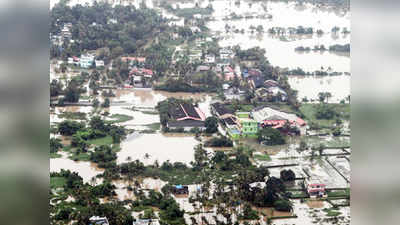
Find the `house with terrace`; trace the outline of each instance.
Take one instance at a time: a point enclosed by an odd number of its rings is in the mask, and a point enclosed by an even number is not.
[[[169,119],[167,123],[167,127],[170,129],[182,129],[185,131],[189,131],[195,128],[199,129],[201,131],[205,129],[205,115],[201,110],[200,108],[194,106],[194,105],[187,103],[180,103],[169,107],[168,113]]]

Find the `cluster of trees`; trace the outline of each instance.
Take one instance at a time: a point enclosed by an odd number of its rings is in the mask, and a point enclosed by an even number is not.
[[[95,116],[91,118],[88,128],[84,122],[80,122],[69,120],[65,120],[58,124],[57,129],[58,133],[65,136],[72,136],[71,145],[73,147],[77,147],[77,152],[87,152],[87,148],[89,147],[88,140],[100,138],[110,135],[113,139],[113,143],[119,143],[126,136],[126,132],[124,128],[120,126],[112,125],[114,124],[104,122],[99,116]]]
[[[315,30],[311,27],[307,27],[300,26],[296,27],[291,27],[287,28],[279,27],[273,27],[268,29],[268,33],[273,34],[284,34],[288,33],[290,34],[307,35],[317,33],[318,35],[322,35],[324,32],[321,30]]]
[[[280,172],[280,179],[283,181],[294,181],[296,177],[294,172],[290,169],[286,170],[285,169],[281,171]]]
[[[195,14],[206,15],[210,15],[212,14],[214,10],[211,4],[204,8],[200,8],[197,2],[194,8],[180,8],[178,4],[176,8],[174,8],[171,6],[172,5],[166,2],[162,2],[160,6],[166,9],[170,12],[174,14],[179,17],[182,17],[186,19],[193,19]]]
[[[117,156],[110,146],[106,145],[102,145],[100,146],[95,148],[93,152],[91,152],[90,157],[90,161],[97,163],[100,168],[105,168],[111,165],[109,164],[118,158],[117,157]]]
[[[258,134],[258,141],[259,141],[266,145],[281,145],[286,143],[285,137],[279,130],[269,127],[265,127],[260,130]]]
[[[132,5],[123,6],[118,4],[114,7],[107,3],[101,2],[94,2],[92,6],[87,6],[77,5],[70,7],[63,1],[54,6],[50,13],[50,34],[59,34],[64,24],[68,23],[72,23],[72,39],[79,40],[72,43],[64,42],[63,51],[61,55],[64,58],[75,55],[79,55],[83,52],[89,50],[95,50],[101,48],[107,48],[109,53],[106,58],[114,58],[124,54],[134,53],[146,44],[148,39],[152,38],[159,32],[165,31],[167,27],[166,21],[156,11],[142,6],[139,10]],[[51,57],[56,57],[57,50],[52,53]]]
[[[214,137],[207,141],[206,140],[205,146],[208,147],[232,147],[233,145],[233,141],[228,138],[224,136],[220,137]]]
[[[343,45],[337,44],[333,45],[332,45],[327,48],[323,45],[317,45],[313,47],[314,48],[300,46],[295,48],[295,51],[304,52],[308,52],[312,50],[313,51],[326,51],[328,50],[334,52],[350,52],[350,44],[345,44]]]
[[[50,204],[50,217],[51,223],[63,221],[62,223],[68,222],[72,220],[76,220],[78,224],[89,224],[89,218],[95,215],[101,215],[107,217],[110,223],[115,224],[132,224],[133,218],[129,210],[125,208],[124,203],[115,201],[101,204],[99,198],[115,196],[115,186],[107,180],[99,185],[92,186],[87,183],[83,184],[83,179],[75,172],[71,172],[68,170],[61,169],[60,173],[54,172],[50,173],[50,178],[65,178],[65,183],[63,193],[72,196],[74,199],[72,203],[74,205],[74,209],[69,203],[67,204],[63,201],[56,204]],[[54,196],[51,190],[50,195],[54,199],[55,195]],[[76,210],[75,207],[79,207],[80,210]]]
[[[240,198],[244,200],[249,202],[258,207],[273,207],[277,210],[282,211],[292,211],[292,204],[288,199],[290,194],[286,192],[286,188],[282,180],[273,176],[269,177],[267,181],[265,182],[265,178],[260,176],[258,179],[254,179],[254,177],[247,171],[243,171],[245,172],[240,173],[237,179],[239,191]],[[249,185],[254,182],[258,182],[265,183],[265,188],[263,188],[257,185],[252,187]],[[265,171],[263,175],[267,176],[269,174],[267,169],[259,168],[259,170]]]
[[[57,153],[60,148],[63,148],[63,144],[62,144],[60,139],[56,138],[50,138],[50,153]]]

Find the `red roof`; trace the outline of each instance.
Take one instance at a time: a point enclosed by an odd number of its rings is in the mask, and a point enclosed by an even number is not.
[[[144,57],[121,57],[121,60],[124,61],[132,61],[145,62],[146,58]]]
[[[142,69],[142,72],[147,75],[153,75],[153,71],[149,69]]]
[[[302,119],[298,117],[296,120],[296,124],[297,123],[301,126],[307,125],[306,124],[306,122]]]
[[[234,72],[234,71],[230,66],[226,66],[225,69],[226,70],[230,72]]]

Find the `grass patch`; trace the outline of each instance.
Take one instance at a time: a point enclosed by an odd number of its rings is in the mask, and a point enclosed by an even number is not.
[[[147,127],[152,130],[159,130],[161,126],[161,124],[159,123],[154,123],[145,125]]]
[[[81,153],[77,154],[74,154],[69,156],[68,158],[75,161],[90,161],[90,154],[88,153]]]
[[[63,187],[66,183],[66,178],[62,177],[50,177],[50,188],[53,189]]]
[[[342,212],[337,211],[333,208],[326,208],[322,210],[326,213],[326,216],[331,217],[339,216],[341,213]]]
[[[260,161],[271,161],[271,159],[269,155],[267,154],[261,154],[263,155],[259,154],[255,154],[254,153],[253,158]]]
[[[86,113],[82,112],[63,112],[58,115],[59,118],[63,118],[71,120],[85,120],[86,118]]]
[[[108,136],[101,138],[88,140],[87,143],[90,144],[99,146],[102,145],[109,145],[113,143],[112,137],[108,135]]]
[[[64,146],[62,149],[62,151],[66,151],[67,152],[71,151],[72,147],[70,146]]]
[[[156,111],[139,111],[142,112],[144,114],[154,115],[158,115],[159,113]]]
[[[107,120],[108,123],[122,123],[133,119],[133,117],[131,116],[126,115],[122,114],[114,114],[110,116],[107,118],[112,118],[112,120]]]
[[[349,197],[350,195],[350,189],[347,189],[345,190],[331,191],[327,193],[328,197],[344,197],[342,196]]]

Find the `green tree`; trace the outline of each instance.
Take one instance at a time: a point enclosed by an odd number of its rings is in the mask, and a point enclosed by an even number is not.
[[[205,121],[206,133],[213,133],[217,132],[218,128],[218,119],[215,117],[208,117]]]
[[[63,146],[60,139],[56,138],[51,138],[50,141],[50,153],[56,153],[59,149],[63,147]]]

